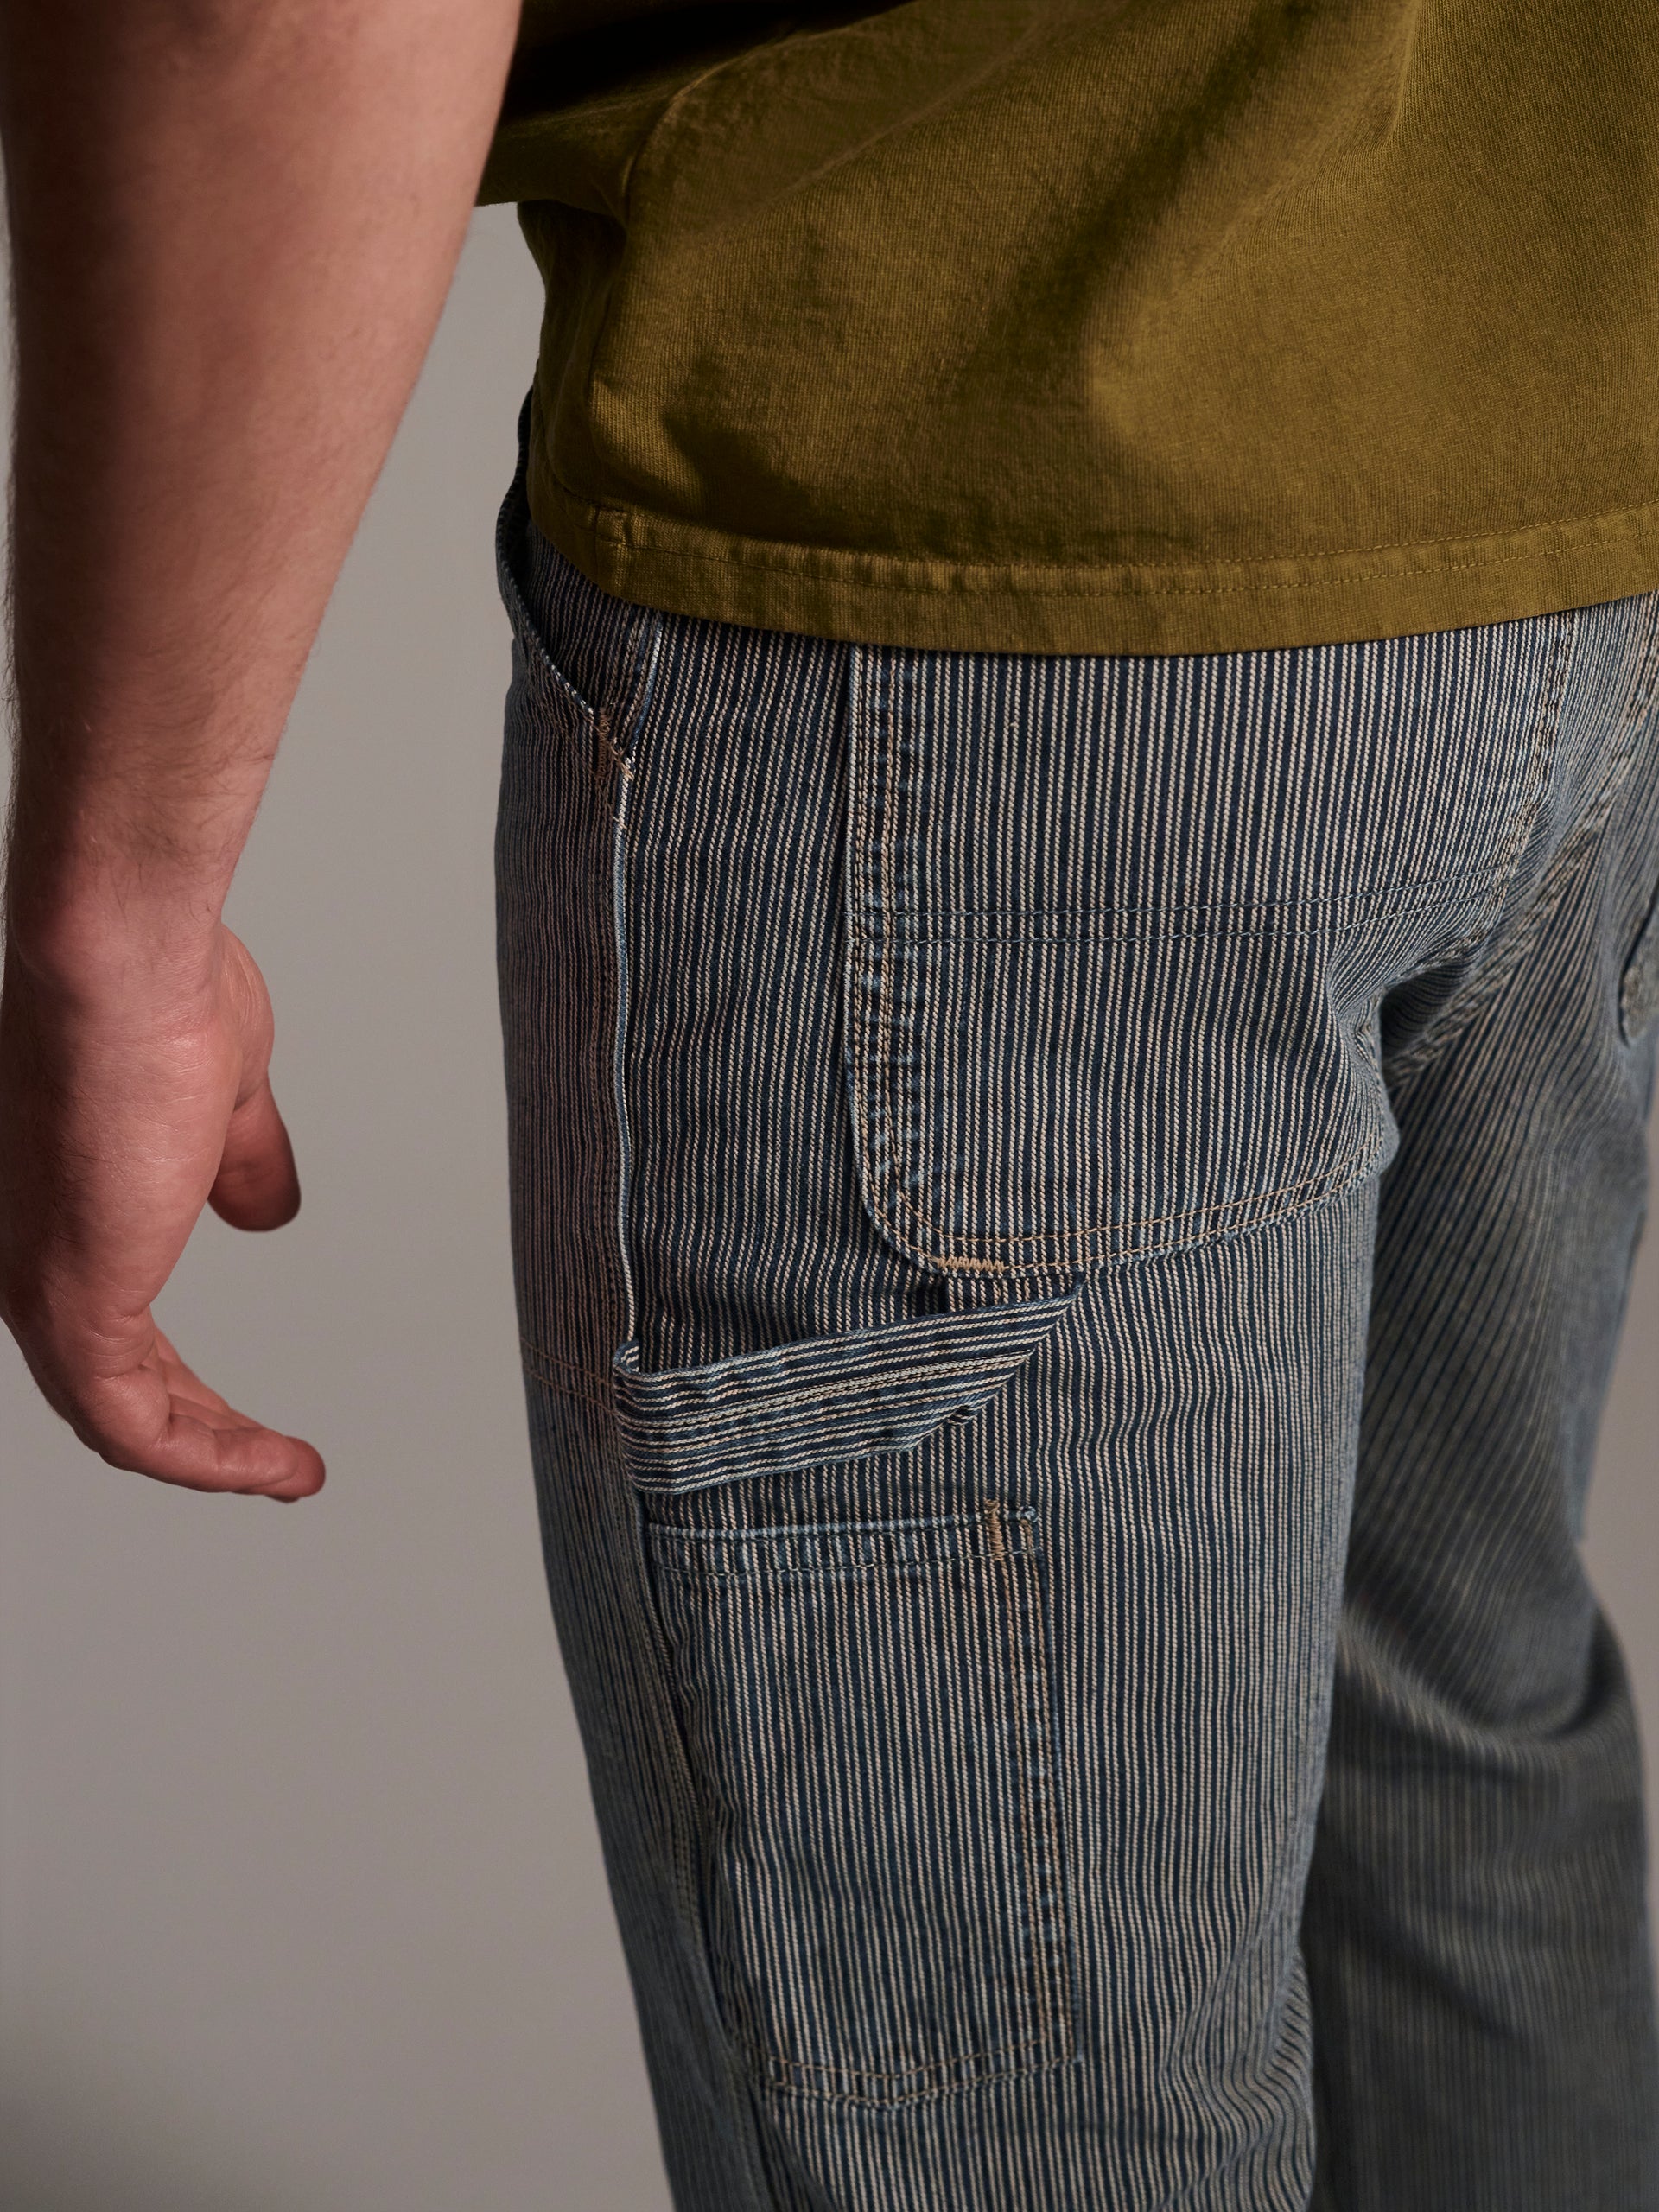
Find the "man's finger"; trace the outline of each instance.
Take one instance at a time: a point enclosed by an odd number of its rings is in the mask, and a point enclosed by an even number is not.
[[[268,1428],[220,1402],[187,1371],[175,1391],[157,1367],[149,1365],[133,1374],[92,1382],[71,1418],[85,1440],[111,1465],[189,1489],[296,1498],[314,1494],[325,1479],[322,1460],[309,1444]]]
[[[290,1222],[300,1208],[301,1192],[291,1144],[267,1078],[235,1109],[228,1125],[218,1172],[207,1203],[229,1224],[247,1230],[269,1230]]]
[[[119,1373],[86,1372],[80,1360],[31,1357],[30,1363],[48,1398],[87,1445],[112,1465],[193,1490],[257,1495],[292,1501],[321,1489],[326,1473],[321,1458],[309,1444],[267,1427],[228,1404],[179,1359],[170,1342],[156,1332],[142,1357]]]

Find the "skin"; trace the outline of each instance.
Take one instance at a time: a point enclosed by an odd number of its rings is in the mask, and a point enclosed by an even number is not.
[[[432,336],[461,247],[506,75],[518,0],[0,0],[0,134],[7,172],[17,365],[11,579],[17,735],[0,999],[0,1310],[48,1401],[104,1459],[170,1484],[293,1501],[315,1492],[325,1473],[316,1449],[233,1408],[184,1363],[152,1311],[205,1204],[239,1229],[278,1229],[301,1203],[294,1159],[269,1080],[272,1010],[258,967],[220,919],[224,902],[321,615]]]

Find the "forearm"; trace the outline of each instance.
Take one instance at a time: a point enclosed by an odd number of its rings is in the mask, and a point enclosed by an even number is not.
[[[0,108],[10,208],[18,378],[12,552],[18,756],[9,880],[12,957],[68,978],[145,957],[188,961],[209,941],[324,607],[429,340],[462,238],[510,55],[517,0],[0,0]]]

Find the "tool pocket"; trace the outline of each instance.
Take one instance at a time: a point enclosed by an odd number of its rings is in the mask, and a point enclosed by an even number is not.
[[[760,2082],[781,2094],[891,2106],[1063,2063],[1071,2048],[1042,1541],[1014,1466],[956,1446],[1056,1324],[1071,1294],[1014,1306],[926,1317],[668,1372],[640,1374],[626,1348],[617,1364],[617,1407],[702,1819],[700,1873],[714,1974],[733,2031]],[[932,1456],[924,1491],[907,1483],[915,1459]]]

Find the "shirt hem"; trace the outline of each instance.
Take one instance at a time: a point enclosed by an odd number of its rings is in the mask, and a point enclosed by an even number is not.
[[[626,507],[585,503],[557,484],[531,451],[528,491],[532,518],[557,549],[602,590],[662,612],[867,644],[926,649],[1055,653],[1188,653],[1335,643],[1461,627],[1596,604],[1659,587],[1659,501],[1511,531],[1290,558],[1168,564],[978,563],[917,559],[741,537]]]

